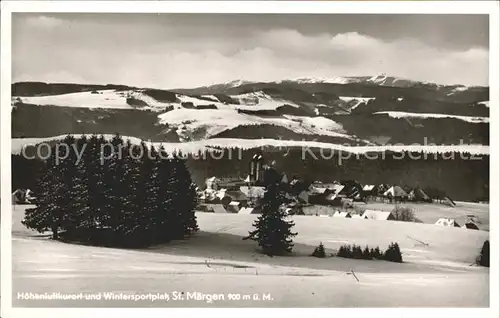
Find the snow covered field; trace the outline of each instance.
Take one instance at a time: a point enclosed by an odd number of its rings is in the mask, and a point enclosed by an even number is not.
[[[469,216],[473,215],[478,222],[478,227],[483,230],[489,231],[490,227],[489,221],[490,205],[488,204],[465,202],[456,202],[456,206],[452,207],[442,204],[435,203],[431,204],[425,203],[404,203],[402,205],[413,209],[417,218],[421,220],[424,223],[433,225],[439,218],[454,218],[460,225],[464,225],[469,219]],[[381,202],[369,202],[368,204],[360,203],[355,203],[359,208],[386,211],[392,211],[396,204],[383,203]]]
[[[229,96],[238,102],[238,104],[227,104],[222,102],[215,96],[211,95],[205,96],[208,100],[176,93],[177,101],[166,103],[160,102],[144,93],[143,90],[129,90],[123,91],[107,90],[92,91],[45,96],[19,97],[14,96],[12,101],[19,100],[27,104],[31,104],[43,106],[79,107],[92,108],[127,109],[138,108],[127,104],[127,97],[132,97],[144,102],[149,106],[141,106],[140,108],[163,110],[167,106],[174,106],[179,109],[183,103],[193,103],[193,105],[214,105],[219,109],[273,110],[284,104],[295,107],[299,107],[295,103],[274,98],[260,91],[237,95]]]
[[[489,123],[489,117],[481,117],[463,116],[443,114],[421,113],[402,112],[398,111],[380,111],[373,114],[386,114],[394,118],[403,118],[407,117],[412,118],[452,118],[461,120],[472,123]]]
[[[374,100],[376,98],[372,97],[346,97],[340,96],[339,98],[344,101],[347,102],[356,101],[356,104],[355,104],[351,107],[350,108],[351,111],[358,107],[360,105],[364,103],[368,103],[370,100]]]
[[[88,108],[130,109],[137,108],[127,104],[127,97],[132,97],[136,99],[141,100],[146,103],[152,108],[160,107],[163,109],[169,104],[161,103],[150,97],[140,92],[132,91],[99,90],[94,93],[90,92],[83,92],[45,96],[23,97],[16,97],[24,103],[45,106],[79,107]]]
[[[393,151],[397,152],[406,151],[430,153],[458,152],[463,153],[469,153],[472,155],[485,155],[489,154],[489,146],[481,145],[397,145],[371,146],[348,146],[329,143],[309,141],[262,139],[215,138],[217,139],[210,139],[178,143],[173,143],[145,142],[156,147],[163,145],[166,150],[171,152],[180,150],[184,153],[196,153],[201,150],[208,149],[214,149],[212,147],[249,149],[269,146],[276,147],[304,147],[305,151],[310,148],[316,148],[332,150],[340,150],[356,154],[363,154],[369,152],[374,152]],[[49,142],[55,140],[61,140],[66,136],[64,135],[45,138],[12,138],[11,143],[12,154],[21,154],[23,147],[32,146],[40,143]],[[134,137],[123,136],[124,139],[129,139],[132,143],[139,144],[141,140]],[[107,138],[112,138],[112,135],[106,135]],[[76,137],[82,136],[80,135],[73,135]],[[327,151],[325,155],[330,154]]]
[[[254,242],[241,240],[242,235],[247,234],[256,215],[244,215],[197,213],[198,221],[202,232],[191,239],[143,250],[126,250],[73,245],[50,241],[24,228],[20,223],[24,209],[19,206],[13,210],[13,306],[151,307],[487,307],[489,303],[489,271],[485,268],[470,266],[488,236],[488,232],[436,227],[431,225],[396,222],[306,217],[295,217],[297,235],[293,256],[271,258],[257,253]],[[344,242],[383,247],[396,240],[401,246],[405,263],[401,264],[379,261],[369,261],[334,258],[319,259],[308,256],[321,240],[329,252],[333,252]],[[40,292],[81,293],[118,292],[129,293],[163,293],[184,292],[184,300],[158,301],[79,300],[69,301],[22,301],[16,298],[17,292]],[[188,292],[226,295],[225,299],[209,302],[205,300],[187,299]],[[227,294],[262,295],[260,300],[229,300]],[[425,241],[428,245],[419,244],[413,238]],[[350,273],[352,268],[359,282]],[[264,300],[263,295],[271,299]]]
[[[303,134],[323,135],[353,139],[353,137],[346,134],[341,125],[329,119],[322,117],[313,117],[315,118],[297,116],[273,117],[262,117],[239,113],[235,110],[231,109],[206,109],[202,111],[193,109],[175,109],[158,116],[160,124],[172,126],[180,128],[177,132],[181,136],[186,132],[190,133],[200,129],[206,129],[204,139],[216,135],[224,131],[245,125],[261,125],[266,124],[284,127],[296,133]]]

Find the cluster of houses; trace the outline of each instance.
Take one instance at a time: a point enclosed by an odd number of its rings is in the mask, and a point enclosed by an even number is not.
[[[259,201],[264,195],[265,190],[264,186],[271,178],[280,183],[285,191],[288,201],[287,211],[291,214],[303,214],[302,207],[313,206],[337,207],[346,210],[353,207],[353,202],[381,201],[386,202],[433,202],[423,189],[403,186],[382,184],[376,185],[370,184],[362,185],[358,182],[353,180],[336,181],[327,183],[318,181],[310,182],[294,177],[290,178],[285,174],[279,173],[269,165],[265,164],[262,155],[256,153],[250,162],[249,173],[246,178],[219,178],[214,176],[206,179],[205,189],[199,191],[199,210],[207,212],[224,213],[259,213]],[[446,202],[452,206],[456,205],[451,199],[445,198]]]
[[[362,214],[358,214],[349,212],[336,211],[332,214],[320,215],[318,216],[325,217],[342,218],[363,219],[384,221],[388,221],[397,220],[393,213],[388,211],[374,210],[365,210]],[[474,220],[475,216],[469,216],[468,220],[467,220],[462,227],[455,219],[447,218],[441,218],[436,221],[435,225],[446,227],[455,227],[467,229],[479,230],[479,226],[477,225],[477,221]]]
[[[449,227],[453,227],[464,228],[468,229],[479,230],[479,228],[473,216],[469,216],[469,218],[461,227],[460,225],[455,219],[449,218],[440,218],[435,224],[440,226]]]

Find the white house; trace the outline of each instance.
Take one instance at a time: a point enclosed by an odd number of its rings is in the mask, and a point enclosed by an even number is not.
[[[362,218],[373,220],[395,220],[395,219],[394,215],[390,212],[377,210],[365,210],[365,211],[362,216]]]
[[[434,224],[437,225],[448,227],[460,227],[460,226],[454,219],[448,218],[441,218]]]

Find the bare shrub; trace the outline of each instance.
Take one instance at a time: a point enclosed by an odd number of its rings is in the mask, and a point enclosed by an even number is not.
[[[395,219],[395,220],[399,221],[408,222],[415,222],[416,220],[415,213],[413,209],[409,207],[400,205],[398,205],[391,211]]]

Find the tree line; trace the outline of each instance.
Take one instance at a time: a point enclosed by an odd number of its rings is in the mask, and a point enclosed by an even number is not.
[[[144,247],[172,240],[185,238],[198,231],[195,209],[197,202],[196,189],[182,154],[168,154],[163,147],[156,149],[145,144],[135,145],[123,140],[120,135],[116,135],[109,141],[102,136],[96,136],[75,138],[69,135],[61,143],[52,147],[51,155],[40,168],[33,192],[36,208],[27,209],[23,225],[39,232],[52,231],[53,238],[111,246]]]

